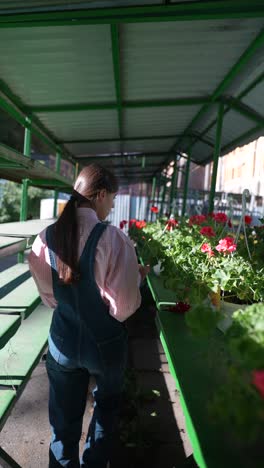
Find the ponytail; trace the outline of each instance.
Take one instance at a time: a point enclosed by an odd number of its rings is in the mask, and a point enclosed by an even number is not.
[[[78,258],[78,247],[79,241],[77,215],[77,207],[85,204],[93,208],[97,194],[100,190],[105,189],[110,193],[114,193],[118,191],[118,185],[117,178],[111,172],[96,164],[91,164],[83,169],[76,180],[72,194],[60,216],[54,225],[54,250],[57,257],[57,270],[59,278],[63,284],[71,284],[77,282],[80,278],[80,272]]]

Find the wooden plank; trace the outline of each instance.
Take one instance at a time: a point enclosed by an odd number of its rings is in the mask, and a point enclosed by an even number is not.
[[[42,304],[37,307],[37,308],[33,314],[27,319],[29,320],[23,322],[15,335],[10,341],[12,352],[11,354],[7,346],[0,352],[0,387],[4,386],[8,388],[13,386],[17,387],[24,386],[38,362],[47,344],[47,340],[53,311]]]
[[[14,237],[29,238],[37,235],[48,226],[56,221],[55,219],[46,219],[42,220],[38,219],[39,220],[33,220],[17,222],[5,223],[0,224],[0,236]]]
[[[0,349],[4,347],[11,337],[15,334],[19,327],[21,323],[21,317],[19,316],[2,315],[1,317],[0,315]]]

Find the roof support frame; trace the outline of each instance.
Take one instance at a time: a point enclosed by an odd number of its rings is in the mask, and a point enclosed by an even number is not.
[[[202,20],[206,20],[232,18],[251,18],[263,16],[264,6],[262,0],[240,0],[240,2],[233,0],[218,0],[217,2],[213,1],[205,1],[164,5],[141,6],[113,8],[87,9],[33,13],[13,14],[2,14],[0,18],[0,27],[8,28],[25,27],[34,27],[63,26],[68,25],[75,26],[87,24],[112,24],[127,23],[158,22]]]
[[[119,135],[121,139],[123,135],[123,130],[122,107],[122,103],[121,80],[120,58],[119,41],[119,25],[111,25],[111,36],[112,52],[112,56],[114,72],[115,90],[116,96],[118,115]]]
[[[240,69],[244,67],[255,52],[260,46],[264,44],[264,27],[260,32],[254,39],[244,52],[239,58],[228,73],[220,83],[215,90],[211,96],[210,102],[202,106],[202,107],[186,128],[183,135],[191,129],[207,111],[210,107],[220,97],[240,71]],[[177,146],[181,140],[180,138],[173,146],[172,152]]]
[[[239,103],[243,104],[240,100],[244,97],[251,91],[259,84],[264,80],[264,73],[261,73],[258,77],[243,90],[236,98],[237,99]],[[202,137],[208,133],[208,131],[215,126],[217,122],[217,118],[216,118],[199,134],[201,138]],[[229,112],[231,108],[228,103],[227,107],[225,107],[224,111],[224,115]],[[192,147],[195,144],[198,139],[198,138],[192,143]]]
[[[7,113],[25,128],[31,128],[32,132],[42,140],[46,144],[51,148],[56,151],[58,146],[56,139],[45,127],[36,116],[31,113],[19,97],[16,96],[2,79],[0,79],[0,107],[4,109]],[[64,147],[64,157],[72,162],[72,156]],[[31,122],[29,125],[27,118],[30,117]],[[26,113],[26,109],[28,110]]]
[[[210,97],[206,96],[187,98],[177,98],[153,100],[148,100],[126,101],[122,102],[121,95],[120,59],[118,44],[117,34],[113,27],[110,29],[115,32],[112,33],[113,53],[113,59],[115,79],[116,101],[118,102],[100,103],[86,103],[47,105],[40,105],[28,106],[24,108],[25,112],[43,113],[60,112],[69,112],[67,111],[75,112],[89,110],[113,110],[121,108],[131,109],[136,108],[160,107],[198,105],[210,102]]]

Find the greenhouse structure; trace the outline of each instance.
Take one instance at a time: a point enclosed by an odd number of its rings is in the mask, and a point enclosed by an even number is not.
[[[142,293],[149,291],[155,310],[155,323],[185,418],[186,429],[196,465],[202,468],[263,468],[264,421],[264,218],[256,228],[246,210],[246,189],[243,195],[243,211],[240,220],[232,220],[232,210],[227,213],[215,212],[215,199],[218,159],[229,152],[264,135],[264,0],[93,0],[38,0],[0,1],[0,179],[21,184],[20,221],[0,224],[0,261],[17,254],[17,263],[0,272],[0,430],[4,426],[47,348],[47,339],[53,311],[43,304],[28,267],[27,254],[39,232],[55,221],[59,213],[58,202],[59,194],[71,194],[75,178],[84,166],[96,162],[118,175],[123,194],[127,194],[132,186],[145,197],[144,214],[140,219],[120,219],[120,226],[134,241],[139,263],[152,265]],[[204,166],[210,162],[212,169],[207,213],[191,215],[188,203],[190,164]],[[29,219],[28,194],[31,187],[52,190],[54,194],[53,219]],[[0,446],[0,467],[20,467],[19,457],[15,460]],[[184,178],[183,190],[179,193],[177,181],[181,170]],[[175,207],[180,195],[182,208],[176,212]],[[184,170],[178,163],[185,159]],[[22,468],[33,467],[30,462]]]

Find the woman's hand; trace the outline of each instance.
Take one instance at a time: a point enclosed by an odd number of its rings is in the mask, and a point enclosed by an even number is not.
[[[142,282],[150,271],[150,265],[148,265],[144,266],[140,264],[138,265],[139,267],[139,272],[141,276],[141,280]]]

